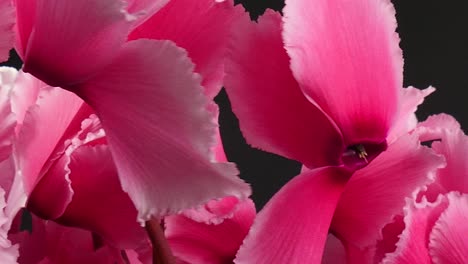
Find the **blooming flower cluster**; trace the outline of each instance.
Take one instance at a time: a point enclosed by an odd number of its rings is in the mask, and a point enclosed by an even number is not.
[[[231,0],[0,0],[0,61],[7,61],[9,49],[14,48],[23,61],[22,69],[0,67],[0,233],[0,263],[171,263],[207,264],[391,263],[468,263],[468,139],[454,118],[445,114],[433,115],[421,123],[416,119],[415,110],[434,89],[403,88],[403,60],[396,28],[395,12],[389,0],[287,0],[282,14],[269,10],[256,21],[251,21],[242,7]],[[218,126],[218,109],[213,99],[224,85],[246,141],[257,148],[303,163],[302,172],[282,187],[257,215],[249,185],[239,178],[237,167],[225,157]]]

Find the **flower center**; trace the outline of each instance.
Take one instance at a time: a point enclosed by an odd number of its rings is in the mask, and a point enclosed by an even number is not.
[[[342,161],[345,166],[352,170],[357,170],[362,168],[366,166],[375,158],[388,147],[385,141],[381,143],[363,143],[355,144],[348,146],[342,155]]]

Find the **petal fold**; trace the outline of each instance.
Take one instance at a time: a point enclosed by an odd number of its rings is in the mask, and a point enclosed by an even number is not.
[[[153,216],[158,217],[179,212],[184,209],[197,206],[207,202],[211,199],[232,196],[244,199],[250,194],[250,187],[236,176],[238,172],[234,164],[214,161],[213,149],[217,130],[215,112],[209,111],[211,103],[203,94],[199,76],[193,73],[193,65],[189,60],[186,53],[169,41],[135,40],[125,44],[114,61],[105,71],[77,89],[82,97],[96,110],[106,134],[111,152],[115,162],[123,189],[129,194],[139,212],[138,219],[142,222]]]
[[[224,75],[224,60],[227,49],[228,40],[230,35],[231,24],[241,16],[245,16],[248,20],[248,15],[239,4],[235,8],[232,0],[222,2],[218,2],[211,0],[171,0],[168,4],[144,23],[137,28],[130,34],[129,39],[147,38],[174,41],[178,46],[187,50],[189,56],[195,65],[195,72],[199,73],[203,78],[202,85],[205,89],[205,93],[211,98],[217,95],[222,86]]]
[[[461,194],[454,192],[452,192],[447,195],[448,201],[448,207],[441,215],[435,224],[429,238],[429,252],[432,257],[433,262],[436,264],[450,263],[457,264],[463,264],[467,262],[468,258],[468,194]]]
[[[284,27],[283,36],[286,48],[291,60],[291,69],[302,90],[308,98],[330,116],[341,130],[346,145],[365,143],[379,144],[385,140],[396,116],[398,100],[398,91],[402,86],[403,59],[401,51],[398,45],[399,39],[395,32],[396,26],[395,12],[390,0],[366,0],[355,2],[344,0],[287,0],[284,10]]]
[[[20,31],[30,29],[29,36],[25,36],[27,43],[24,52],[24,71],[30,73],[52,86],[68,87],[73,84],[85,81],[111,62],[120,47],[125,41],[130,30],[131,22],[125,10],[125,2],[112,0],[99,1],[87,0],[66,1],[56,0],[38,0],[33,3],[36,9],[17,16],[18,22],[31,26],[19,27]],[[15,0],[21,5],[31,4],[29,0]],[[29,17],[30,13],[34,13],[33,20]],[[20,35],[29,33],[19,31]]]
[[[247,18],[238,20],[234,27],[233,37],[227,59],[225,85],[234,112],[239,120],[241,130],[248,143],[255,147],[299,161],[311,168],[322,166],[340,164],[340,157],[344,147],[341,136],[334,126],[322,112],[308,101],[302,93],[289,68],[289,59],[284,49],[281,37],[281,18],[280,14],[268,9],[265,14],[259,18],[258,23],[252,22]],[[254,57],[256,62],[251,62]]]
[[[292,264],[307,263],[320,263],[323,253],[331,220],[340,196],[350,176],[350,172],[339,167],[325,167],[305,172],[294,178],[281,189],[273,197],[259,213],[246,239],[240,249],[234,262],[238,264],[247,263],[288,263]]]
[[[255,218],[255,207],[251,199],[241,201],[233,213],[232,217],[224,220],[223,222],[215,224],[195,221],[184,215],[177,215],[166,217],[164,221],[166,226],[165,233],[174,255],[181,260],[193,264],[226,263],[232,263],[237,251],[248,232]],[[218,209],[231,210],[231,205],[227,203],[218,204]],[[218,242],[223,241],[223,243]]]

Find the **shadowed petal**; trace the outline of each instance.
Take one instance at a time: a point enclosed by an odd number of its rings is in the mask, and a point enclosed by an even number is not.
[[[454,192],[452,192],[447,195],[448,201],[448,206],[438,219],[433,228],[429,238],[429,252],[432,257],[433,262],[437,264],[447,263],[460,264],[464,264],[468,259],[468,194],[461,194]]]
[[[107,0],[102,1],[86,0],[65,1],[57,0],[36,0],[35,5],[35,11],[31,11],[29,6],[24,13],[20,10],[17,18],[19,24],[25,24],[24,28],[19,26],[19,35],[28,35],[23,37],[23,45],[27,45],[23,51],[24,71],[34,75],[48,84],[54,86],[69,87],[69,85],[82,82],[88,79],[108,64],[125,41],[130,29],[131,24],[125,10],[125,1]],[[15,0],[21,6],[31,4],[29,0]],[[31,19],[30,14],[34,13]]]
[[[57,221],[60,223],[83,228],[94,232],[100,235],[108,243],[119,248],[136,248],[139,244],[144,243],[146,236],[144,229],[137,223],[137,212],[127,193],[123,192],[118,177],[117,172],[110,153],[106,145],[99,145],[97,146],[83,146],[76,149],[70,156],[71,160],[69,167],[71,172],[69,177],[73,191],[73,198],[63,214]]]
[[[318,166],[333,165],[340,165],[340,157],[344,147],[340,134],[324,114],[307,100],[300,90],[289,68],[289,59],[284,49],[281,37],[281,15],[269,10],[259,19],[258,25],[248,19],[240,19],[234,26],[233,40],[231,44],[226,64],[226,74],[225,87],[230,99],[233,110],[239,120],[241,130],[248,143],[257,148],[297,160],[311,168]]]
[[[208,111],[210,103],[203,93],[199,77],[193,73],[193,66],[187,57],[185,52],[169,41],[135,40],[125,44],[112,64],[104,72],[78,88],[80,94],[96,111],[105,130],[111,152],[115,162],[123,189],[129,194],[139,212],[139,221],[146,221],[152,216],[159,217],[179,212],[184,209],[200,205],[212,199],[233,195],[244,200],[250,193],[250,187],[236,176],[238,172],[234,164],[214,162],[212,150],[217,132],[215,113]]]
[[[337,235],[345,241],[361,248],[369,246],[381,238],[381,230],[387,223],[391,222],[395,215],[399,213],[405,204],[405,197],[411,197],[416,190],[426,185],[434,180],[436,170],[444,166],[444,159],[428,148],[420,145],[417,135],[406,135],[395,142],[384,152],[363,169],[356,172],[349,182],[338,204],[331,228]]]
[[[402,86],[403,61],[401,51],[398,45],[399,39],[395,32],[396,27],[395,12],[389,0],[366,0],[360,1],[334,0],[287,0],[284,10],[284,28],[283,35],[287,51],[291,59],[291,68],[304,93],[308,96],[309,100],[317,105],[333,119],[341,131],[346,145],[365,143],[379,144],[385,140],[396,116],[398,100],[398,91]]]
[[[131,33],[129,39],[148,38],[174,41],[178,46],[187,50],[189,56],[195,65],[195,72],[199,73],[203,78],[202,85],[205,89],[206,94],[211,98],[217,95],[222,86],[222,82],[224,77],[224,60],[230,33],[231,24],[241,16],[245,16],[248,20],[248,15],[239,4],[235,8],[232,0],[221,2],[217,2],[213,0],[171,0],[167,5]]]
[[[338,167],[325,167],[302,173],[295,177],[276,193],[258,215],[246,239],[240,249],[235,260],[236,264],[251,263],[261,264],[266,263],[288,263],[292,264],[307,263],[320,263],[327,238],[329,226],[339,198],[350,175],[348,171]]]
[[[14,44],[14,33],[15,17],[15,13],[13,5],[13,1],[9,0],[0,0],[0,18],[1,16],[0,25],[0,62],[4,62],[4,61],[8,60],[9,54],[10,49],[12,49]]]
[[[175,256],[182,260],[192,264],[231,263],[250,228],[255,217],[255,207],[252,200],[248,199],[240,202],[233,214],[231,218],[225,219],[222,223],[214,224],[195,221],[183,215],[177,215],[166,217],[165,222],[166,227],[165,234],[167,238]],[[226,210],[231,210],[231,204],[223,202],[217,205],[219,210],[226,204]]]

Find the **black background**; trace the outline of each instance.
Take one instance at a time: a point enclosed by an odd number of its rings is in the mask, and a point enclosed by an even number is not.
[[[400,46],[403,50],[405,62],[404,69],[404,86],[414,86],[418,88],[425,88],[431,85],[436,87],[437,91],[428,98],[418,111],[418,116],[421,120],[432,114],[444,112],[452,115],[458,119],[465,131],[468,125],[468,98],[466,90],[468,89],[468,0],[424,0],[393,0],[397,12],[398,30],[401,40]],[[237,120],[231,111],[226,94],[223,90],[216,98],[216,102],[220,105],[220,123],[222,137],[228,159],[237,163],[241,173],[241,177],[251,184],[253,189],[253,198],[259,210],[275,192],[300,170],[300,164],[275,155],[250,148],[245,142],[239,130]],[[268,8],[280,11],[284,5],[284,1],[274,0],[238,0],[251,14],[254,19]],[[17,56],[13,56],[7,64],[19,68],[21,64]]]

